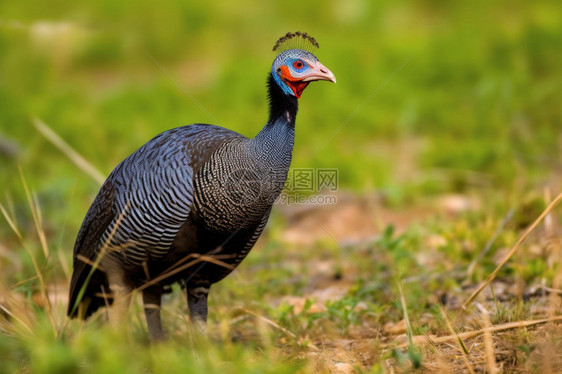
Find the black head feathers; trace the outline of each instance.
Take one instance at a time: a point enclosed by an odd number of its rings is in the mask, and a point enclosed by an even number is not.
[[[315,39],[306,33],[302,33],[298,31],[294,33],[289,32],[277,40],[276,44],[273,48],[273,51],[278,51],[280,52],[291,49],[299,49],[311,52],[315,51],[320,46]]]

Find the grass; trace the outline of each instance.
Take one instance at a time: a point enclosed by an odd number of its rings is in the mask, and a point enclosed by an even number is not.
[[[496,371],[557,372],[562,371],[560,237],[560,200],[562,163],[561,60],[562,5],[556,1],[521,2],[355,1],[262,3],[245,0],[208,4],[174,1],[157,4],[143,0],[130,4],[102,0],[95,3],[0,2],[0,334],[0,372],[247,372],[389,372]],[[268,52],[277,38],[289,30],[305,30],[319,40],[318,58],[336,74],[339,83],[311,85],[301,99],[293,167],[338,169],[338,205],[318,208],[278,206],[259,245],[232,275],[212,288],[208,339],[190,330],[185,302],[179,289],[164,302],[163,319],[171,341],[149,345],[140,302],[136,296],[126,325],[115,328],[104,311],[85,323],[65,319],[72,246],[79,226],[103,178],[120,161],[154,135],[169,128],[193,122],[213,122],[251,136],[262,127],[266,117],[265,76],[274,55]]]
[[[542,258],[552,275],[540,274],[523,281],[524,294],[539,281],[549,285],[550,293],[521,295],[511,290],[482,292],[476,309],[468,304],[480,288],[466,275],[471,258],[449,250],[427,257],[450,269],[461,269],[462,275],[426,264],[420,258],[440,249],[446,242],[428,238],[426,229],[432,231],[435,223],[411,225],[403,234],[388,227],[380,236],[345,249],[329,243],[314,245],[312,251],[302,252],[301,245],[282,242],[276,236],[284,233],[269,232],[268,236],[238,271],[215,287],[212,294],[209,338],[204,338],[189,328],[184,300],[179,289],[165,302],[163,313],[165,324],[171,336],[168,343],[149,345],[140,302],[136,297],[127,324],[117,327],[110,323],[106,312],[100,313],[87,323],[67,320],[64,315],[67,277],[53,276],[52,268],[60,262],[48,246],[42,251],[41,238],[46,234],[39,224],[24,234],[3,206],[5,217],[22,239],[22,246],[37,249],[25,253],[34,265],[24,272],[31,277],[20,282],[2,286],[2,308],[0,357],[9,364],[2,371],[60,372],[79,371],[162,372],[172,369],[190,372],[297,372],[326,371],[350,367],[358,372],[397,370],[441,371],[500,367],[504,370],[544,370],[541,360],[530,353],[544,357],[549,346],[560,347],[560,279],[556,279],[560,263],[554,260],[560,249],[560,240],[542,244],[536,224],[526,245],[540,245],[546,252],[537,254],[525,253],[526,260]],[[518,263],[501,261],[502,273],[495,279],[488,278],[485,284],[497,288],[517,283]],[[471,211],[439,220],[439,226],[446,231],[455,232],[454,226],[470,220]],[[551,373],[558,370],[561,360],[553,348]],[[476,238],[481,227],[474,227],[461,234]],[[555,212],[552,203],[537,220]],[[450,350],[455,340],[461,342],[460,350]],[[493,236],[496,225],[488,225],[487,234]],[[403,279],[396,289],[393,285],[395,278]],[[30,210],[38,214],[30,196]],[[530,235],[523,232],[519,241]],[[311,263],[324,265],[310,268]],[[463,364],[455,358],[464,357]],[[405,277],[414,274],[416,279]]]

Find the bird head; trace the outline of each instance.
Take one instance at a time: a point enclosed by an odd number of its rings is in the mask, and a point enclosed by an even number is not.
[[[283,51],[277,56],[273,63],[271,72],[276,82],[286,95],[294,96],[299,99],[304,90],[310,82],[321,80],[330,81],[336,84],[336,79],[333,73],[320,62],[314,54],[307,50],[299,48],[291,48]],[[306,47],[319,47],[314,39],[306,34],[307,33],[288,33],[278,41],[274,48],[274,51],[279,49],[279,47],[287,44],[295,46]]]

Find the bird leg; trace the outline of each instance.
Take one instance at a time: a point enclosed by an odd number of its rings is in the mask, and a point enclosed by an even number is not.
[[[129,285],[116,277],[109,276],[109,286],[113,300],[113,304],[109,311],[110,321],[115,327],[121,327],[127,320],[127,313],[130,303],[133,288]]]
[[[206,326],[208,310],[207,302],[209,290],[209,285],[203,286],[196,286],[192,288],[186,286],[186,292],[188,301],[188,305],[190,314],[190,318],[192,322],[202,333],[206,333]]]
[[[150,287],[143,290],[143,304],[147,323],[150,336],[153,341],[157,341],[164,340],[165,336],[164,332],[162,328],[161,317],[161,289],[154,287]]]

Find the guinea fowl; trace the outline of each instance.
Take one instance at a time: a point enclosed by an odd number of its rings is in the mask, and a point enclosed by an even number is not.
[[[205,329],[207,316],[207,298],[210,286],[227,276],[247,255],[264,229],[274,202],[283,188],[291,162],[299,97],[311,81],[323,80],[336,82],[335,76],[309,51],[318,45],[314,39],[305,33],[288,33],[279,39],[273,50],[281,51],[274,60],[268,77],[269,119],[261,131],[252,139],[225,128],[206,124],[194,124],[171,129],[156,136],[119,164],[104,183],[87,213],[77,236],[74,251],[68,315],[85,319],[99,308],[115,302],[127,305],[133,290],[142,291],[145,313],[151,339],[164,338],[160,315],[161,296],[174,283],[180,283],[186,290],[191,321]]]

